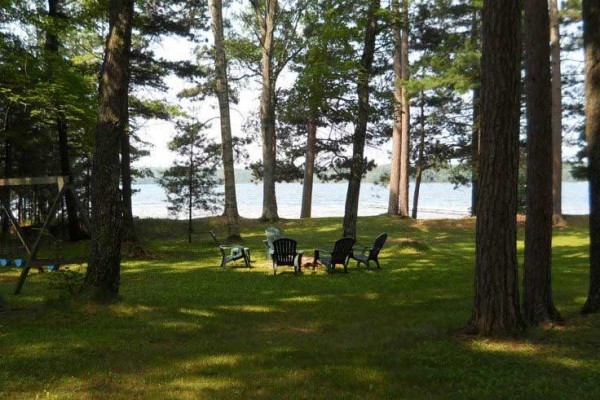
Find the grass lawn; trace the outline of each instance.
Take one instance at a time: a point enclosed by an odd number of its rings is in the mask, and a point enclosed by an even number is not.
[[[565,326],[531,329],[519,338],[493,339],[467,337],[459,333],[469,319],[472,300],[474,253],[474,222],[470,220],[411,221],[379,216],[359,219],[359,243],[366,245],[381,231],[391,235],[380,257],[382,270],[369,271],[352,263],[348,273],[326,274],[322,267],[295,277],[288,266],[275,277],[262,249],[266,224],[244,220],[244,243],[253,249],[253,269],[245,269],[241,260],[221,271],[219,254],[207,234],[188,246],[184,222],[149,220],[139,221],[139,230],[148,249],[157,257],[149,260],[123,260],[120,304],[97,306],[69,301],[63,274],[32,271],[21,296],[12,295],[18,272],[0,269],[0,289],[5,305],[0,314],[0,399],[25,398],[150,398],[183,399],[210,398],[355,398],[359,399],[438,398],[461,399],[467,398],[600,399],[600,316],[582,317],[578,315],[588,290],[588,247],[587,218],[568,218],[567,226],[554,232],[554,299],[566,321]],[[309,256],[314,248],[330,248],[341,231],[341,218],[281,221],[286,235],[296,239]],[[196,230],[214,229],[223,237],[222,219],[198,220]],[[523,248],[521,227],[519,249]]]

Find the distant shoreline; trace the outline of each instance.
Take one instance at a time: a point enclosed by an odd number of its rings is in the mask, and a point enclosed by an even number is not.
[[[442,169],[437,171],[433,170],[425,170],[423,176],[422,183],[456,183],[451,178],[451,169]],[[362,182],[367,183],[374,183],[387,185],[387,177],[391,166],[387,164],[378,167],[368,172]],[[152,176],[136,179],[134,183],[142,185],[145,184],[158,184],[159,179],[166,169],[162,168],[145,168],[153,174]],[[260,184],[262,180],[253,179],[251,170],[236,168],[235,173],[236,183],[251,183]],[[571,173],[571,165],[563,163],[563,182],[582,182],[586,180],[575,179]],[[222,179],[223,177],[223,172],[221,169],[217,171],[217,176]],[[327,181],[322,181],[318,179],[314,182],[327,183]],[[300,179],[289,183],[301,183]],[[411,177],[411,184],[414,182]],[[340,182],[346,182],[343,180]]]

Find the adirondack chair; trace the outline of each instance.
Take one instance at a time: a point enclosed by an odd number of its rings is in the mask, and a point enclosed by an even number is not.
[[[301,267],[303,251],[296,251],[297,243],[295,240],[287,238],[280,238],[273,241],[273,249],[271,255],[273,265],[274,275],[276,275],[278,266],[294,266],[294,273],[297,274],[301,272]]]
[[[231,246],[221,245],[217,239],[216,235],[211,231],[209,233],[213,239],[215,243],[219,248],[222,258],[220,267],[224,268],[227,263],[241,259],[243,259],[246,267],[251,268],[250,248],[236,245]]]
[[[263,242],[266,248],[266,255],[267,259],[271,259],[271,256],[273,248],[273,242],[277,239],[282,238],[284,234],[282,229],[275,227],[268,227],[265,231],[266,238]]]
[[[340,264],[344,266],[344,272],[347,273],[347,265],[350,253],[355,242],[354,238],[345,237],[344,238],[337,240],[332,251],[328,251],[320,249],[315,249],[315,255],[314,257],[313,270],[318,260],[325,265],[328,272],[335,272],[335,265]],[[323,255],[323,253],[327,254],[329,255]]]
[[[376,238],[372,247],[365,247],[360,250],[360,254],[356,254],[354,250],[349,257],[357,261],[357,268],[363,262],[367,268],[370,268],[370,261],[374,261],[378,269],[380,269],[380,265],[378,261],[378,256],[380,251],[385,243],[387,237],[387,233],[383,233]]]

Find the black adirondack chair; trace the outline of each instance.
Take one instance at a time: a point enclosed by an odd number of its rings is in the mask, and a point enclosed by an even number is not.
[[[220,267],[224,268],[227,263],[238,260],[243,259],[245,266],[251,268],[250,249],[246,247],[235,245],[231,246],[221,245],[217,239],[216,235],[211,231],[209,232],[215,243],[219,248],[222,258]]]
[[[320,249],[315,249],[315,254],[313,266],[313,270],[318,260],[325,265],[328,272],[334,272],[336,265],[340,264],[344,266],[344,272],[347,273],[347,265],[350,253],[355,242],[354,238],[345,237],[344,238],[337,240],[334,245],[333,251],[328,251]],[[323,255],[323,253],[327,254],[329,255]]]
[[[273,265],[274,275],[276,275],[278,266],[294,266],[294,273],[297,274],[301,272],[301,266],[303,251],[297,251],[297,243],[295,240],[287,238],[280,238],[273,241],[273,248],[271,254]]]
[[[374,261],[378,269],[380,269],[380,265],[378,261],[378,256],[380,251],[385,243],[388,235],[385,232],[376,238],[372,247],[365,247],[361,250],[360,254],[356,254],[354,250],[349,257],[357,261],[357,268],[363,262],[367,268],[370,268],[370,261]]]
[[[265,231],[266,240],[262,240],[266,248],[266,254],[267,260],[271,258],[273,247],[273,241],[283,237],[283,230],[279,228],[275,227],[268,227]]]

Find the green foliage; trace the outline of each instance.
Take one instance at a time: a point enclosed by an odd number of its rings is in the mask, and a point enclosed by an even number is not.
[[[170,168],[165,171],[162,178],[159,182],[164,188],[167,194],[167,199],[170,204],[167,209],[175,216],[187,211],[189,219],[193,211],[204,210],[215,211],[220,206],[220,194],[215,190],[220,182],[216,175],[216,171],[220,161],[219,157],[220,151],[219,147],[213,140],[208,138],[203,132],[208,126],[196,120],[180,119],[177,123],[178,132],[169,144],[170,149],[177,152],[180,157]]]

